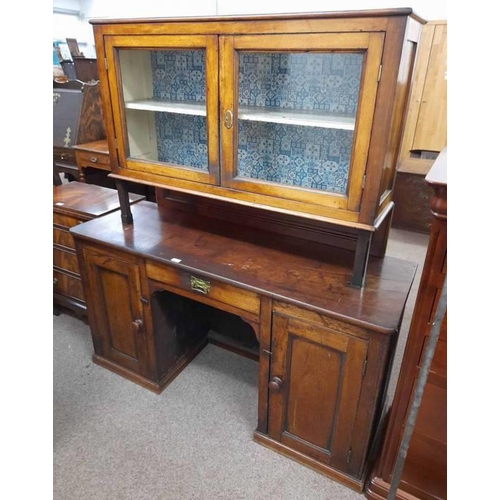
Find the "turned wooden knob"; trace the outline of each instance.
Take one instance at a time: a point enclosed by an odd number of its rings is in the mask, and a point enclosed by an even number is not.
[[[283,382],[279,377],[273,377],[270,381],[268,386],[269,386],[270,391],[273,393],[278,393],[281,389]]]
[[[131,323],[135,332],[137,333],[142,329],[143,325],[143,321],[141,319],[137,319]]]

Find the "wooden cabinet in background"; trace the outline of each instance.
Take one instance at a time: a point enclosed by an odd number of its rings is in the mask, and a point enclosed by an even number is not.
[[[447,21],[430,21],[423,26],[416,62],[415,72],[410,94],[408,112],[404,128],[403,138],[398,161],[398,170],[426,175],[434,162],[435,157],[447,146]],[[426,153],[434,153],[430,158]]]
[[[73,146],[79,144],[100,140],[106,137],[103,121],[99,83],[95,83],[79,85],[75,88],[74,82],[53,87],[53,167],[56,172],[63,172],[78,180],[78,170],[75,152]]]
[[[408,112],[404,128],[397,166],[397,172],[393,198],[395,207],[392,225],[403,229],[429,233],[433,217],[428,209],[432,194],[432,190],[423,179],[433,164],[438,153],[447,146],[447,21],[431,21],[423,26],[418,51],[409,101]]]
[[[86,169],[90,168],[102,170],[107,172],[111,171],[108,142],[106,138],[101,140],[84,143],[73,146],[75,152],[77,165],[79,173],[79,179],[81,182],[85,182],[86,176]]]
[[[86,306],[79,267],[77,260],[73,238],[69,231],[73,227],[119,209],[119,202],[116,190],[103,187],[76,182],[70,182],[53,187],[53,263],[54,285],[54,303],[68,308],[79,314],[86,314]],[[130,199],[133,204],[144,197],[131,194]]]
[[[403,359],[399,375],[394,399],[380,457],[367,488],[367,499],[376,500],[387,498],[393,470],[417,378],[446,273],[447,251],[447,155],[446,148],[439,156],[426,178],[434,193],[431,203],[433,218],[429,243]],[[447,499],[447,324],[445,315],[441,329],[407,455],[397,495],[397,500],[405,500],[411,497],[424,500],[442,500]]]

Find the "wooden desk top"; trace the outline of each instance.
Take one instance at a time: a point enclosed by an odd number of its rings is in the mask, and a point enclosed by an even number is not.
[[[120,207],[117,191],[113,189],[80,182],[71,182],[53,187],[53,207],[55,211],[62,214],[87,216],[92,218],[101,216],[105,214],[119,209]],[[132,203],[142,200],[145,196],[130,193],[129,198]]]
[[[447,147],[445,147],[440,153],[433,164],[425,179],[428,184],[432,186],[447,186]]]
[[[355,253],[319,244],[315,245],[297,238],[289,239],[269,233],[247,230],[243,234],[240,226],[160,207],[153,203],[142,201],[131,206],[135,224],[123,225],[118,211],[70,229],[76,240],[83,239],[138,255],[177,268],[187,270],[203,277],[215,279],[336,318],[343,321],[387,334],[397,330],[401,316],[416,270],[416,264],[395,258],[370,259],[365,287],[358,289],[349,285]],[[181,259],[177,264],[170,259]]]
[[[78,144],[73,146],[73,149],[89,152],[92,152],[105,154],[109,154],[109,148],[107,139],[100,140],[91,142]]]

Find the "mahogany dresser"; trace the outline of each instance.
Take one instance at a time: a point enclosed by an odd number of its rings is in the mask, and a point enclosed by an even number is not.
[[[54,303],[71,309],[78,314],[86,314],[86,306],[73,239],[69,231],[70,228],[87,221],[119,209],[119,203],[116,190],[104,187],[76,182],[72,182],[53,187],[53,263]],[[132,203],[142,200],[142,196],[131,194],[130,199]]]
[[[409,333],[381,455],[367,489],[367,498],[374,500],[386,499],[389,490],[392,474],[418,374],[446,273],[447,239],[447,149],[445,148],[440,154],[425,179],[433,190],[434,194],[431,203],[433,218],[428,249],[425,261]],[[408,451],[396,499],[403,500],[416,498],[424,500],[446,499],[447,493],[447,323],[445,314],[424,392],[415,427]]]

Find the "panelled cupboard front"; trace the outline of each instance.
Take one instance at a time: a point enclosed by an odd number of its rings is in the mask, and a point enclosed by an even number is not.
[[[365,241],[377,230],[388,231],[397,151],[417,44],[422,21],[408,9],[387,10],[294,16],[181,19],[93,20],[108,128],[114,177],[118,180],[131,179],[157,186],[346,226],[362,233]],[[371,246],[365,242],[357,251],[368,254]],[[383,255],[386,247],[383,243],[377,252]],[[359,286],[363,283],[358,277],[353,281]],[[366,259],[360,258],[362,268]]]
[[[194,221],[181,212],[168,213],[145,201],[133,205],[135,225],[123,225],[119,213],[72,228],[81,269],[94,347],[93,361],[157,393],[161,392],[205,346],[212,330],[221,324],[220,314],[227,314],[227,321],[235,317],[252,328],[258,343],[259,368],[257,441],[358,490],[362,489],[368,455],[375,431],[380,421],[387,377],[404,306],[415,270],[414,264],[388,258],[369,270],[367,286],[362,290],[349,287],[347,265],[335,265],[312,259],[310,255],[315,249],[309,244],[301,255],[271,248],[252,242],[233,237],[232,229],[215,235],[206,229],[210,221]]]

